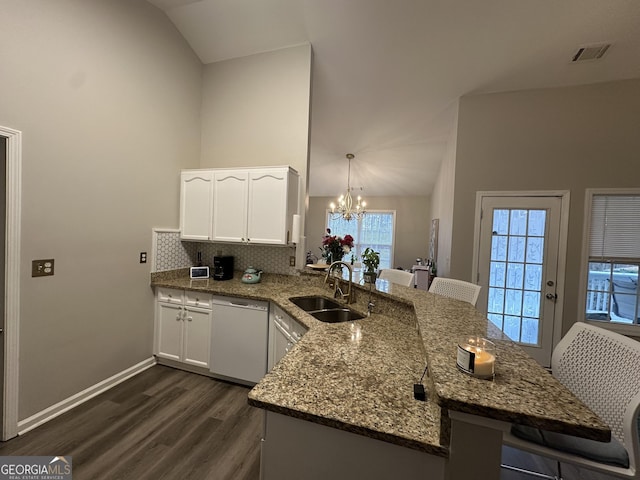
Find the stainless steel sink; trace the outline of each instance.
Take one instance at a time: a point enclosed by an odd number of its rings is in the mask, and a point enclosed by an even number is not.
[[[338,309],[345,308],[337,302],[327,298],[319,296],[310,296],[308,297],[298,297],[290,298],[290,301],[299,307],[303,310],[307,312],[329,309]]]
[[[343,308],[342,309],[322,310],[321,311],[309,312],[313,317],[320,321],[327,323],[335,323],[346,322],[360,319],[364,318],[364,316],[352,310]]]
[[[356,320],[364,318],[365,316],[346,307],[342,304],[330,299],[320,296],[309,296],[307,297],[293,297],[289,299],[294,304],[311,315],[318,320],[327,323],[338,323]]]

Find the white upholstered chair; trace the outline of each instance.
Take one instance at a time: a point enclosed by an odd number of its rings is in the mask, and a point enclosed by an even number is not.
[[[396,269],[384,269],[380,271],[379,278],[387,281],[405,286],[413,286],[414,282],[414,274],[410,272],[405,271]]]
[[[639,417],[640,409],[640,342],[602,328],[577,321],[557,345],[552,356],[552,374],[599,416],[612,430],[612,441],[608,443],[589,440],[518,425],[514,425],[510,432],[504,433],[503,444],[558,461],[558,470],[564,462],[619,478],[640,479]],[[506,468],[524,471],[516,467],[502,465]],[[539,473],[526,472],[541,477]],[[550,478],[561,478],[561,470],[559,476]]]
[[[475,306],[481,289],[481,286],[464,281],[455,279],[440,277],[435,277],[430,285],[429,292],[440,295],[468,302]]]

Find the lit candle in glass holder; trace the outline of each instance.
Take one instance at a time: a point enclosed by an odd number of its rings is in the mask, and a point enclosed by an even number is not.
[[[495,347],[494,343],[481,337],[471,336],[463,338],[459,341],[457,349],[457,365],[459,369],[478,378],[487,379],[493,379],[495,372]]]

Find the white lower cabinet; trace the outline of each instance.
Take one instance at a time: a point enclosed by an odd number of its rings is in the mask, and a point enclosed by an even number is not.
[[[160,358],[164,358],[198,367],[209,368],[212,315],[211,306],[211,295],[206,293],[185,292],[181,290],[158,288],[156,292],[156,336],[154,353]]]
[[[267,368],[269,372],[302,337],[306,333],[307,328],[301,325],[287,314],[279,307],[271,302],[269,316],[269,339],[268,362]]]

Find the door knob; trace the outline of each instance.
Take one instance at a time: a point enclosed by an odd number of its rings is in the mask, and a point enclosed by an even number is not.
[[[545,296],[546,298],[550,300],[554,300],[554,302],[557,298],[557,294],[547,293]]]

